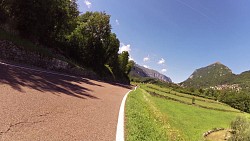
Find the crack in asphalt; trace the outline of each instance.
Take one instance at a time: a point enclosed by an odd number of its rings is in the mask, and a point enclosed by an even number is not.
[[[27,124],[31,124],[31,125],[43,122],[45,122],[45,120],[42,120],[38,121],[30,122],[24,121],[18,122],[14,124],[10,124],[7,130],[6,131],[2,131],[0,132],[0,136],[4,134],[7,134],[10,130],[11,132],[11,128],[12,129],[19,125],[24,124],[22,125]],[[45,112],[47,113],[40,114],[34,117],[44,117],[49,115],[53,112]]]
[[[40,117],[48,116],[48,115],[52,113],[53,112],[48,112],[38,115]]]
[[[10,125],[6,131],[2,131],[1,130],[0,135],[6,134],[10,131],[11,131],[12,128],[14,128],[19,125],[24,124],[31,124],[31,125],[43,122],[46,120],[40,120],[42,121],[28,122],[22,122],[24,121],[13,124],[10,124]]]

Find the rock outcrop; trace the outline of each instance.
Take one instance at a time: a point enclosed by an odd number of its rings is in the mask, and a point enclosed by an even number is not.
[[[172,80],[168,77],[162,74],[155,70],[149,69],[139,65],[135,64],[133,68],[131,69],[130,76],[141,77],[145,77],[154,78],[165,82],[169,82],[172,83]]]

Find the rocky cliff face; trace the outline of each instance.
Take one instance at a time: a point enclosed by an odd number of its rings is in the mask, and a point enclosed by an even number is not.
[[[131,70],[130,75],[136,77],[148,77],[157,79],[163,81],[168,82],[172,82],[172,80],[168,77],[154,70],[143,67],[139,65],[135,64],[135,65]]]

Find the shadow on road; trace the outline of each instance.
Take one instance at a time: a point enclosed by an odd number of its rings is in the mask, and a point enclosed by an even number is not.
[[[22,87],[26,87],[37,90],[41,92],[50,92],[57,95],[59,93],[68,95],[83,99],[89,98],[94,99],[98,99],[98,98],[88,93],[88,92],[93,91],[80,85],[80,83],[85,83],[91,85],[102,87],[102,85],[96,84],[87,80],[87,79],[80,78],[76,78],[63,76],[55,75],[33,71],[31,71],[23,69],[14,68],[3,65],[0,65],[0,83],[9,85],[14,89],[20,92],[25,92]]]

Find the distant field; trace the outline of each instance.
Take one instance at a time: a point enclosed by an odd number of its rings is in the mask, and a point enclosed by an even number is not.
[[[229,123],[233,120],[238,116],[249,116],[249,114],[237,112],[236,110],[226,105],[219,103],[210,100],[197,97],[196,104],[202,104],[208,106],[225,109],[229,110],[236,111],[236,112],[229,112],[213,110],[198,107],[193,105],[189,105],[178,102],[157,97],[150,95],[146,90],[150,90],[150,87],[143,85],[134,92],[130,93],[127,100],[125,113],[126,119],[126,141],[145,140],[172,140],[195,141],[204,140],[202,136],[203,133],[214,128],[229,128]],[[190,98],[194,97],[193,96],[189,98],[171,94],[165,94],[162,90],[171,90],[166,88],[161,88],[151,84],[155,89],[151,89],[151,90],[163,95],[167,95],[180,100],[187,101],[191,102]],[[161,90],[156,91],[157,89]],[[200,99],[201,101],[197,100]]]
[[[180,93],[173,91],[166,90],[168,89],[166,88],[164,89],[154,85],[152,90],[152,85],[143,85],[142,88],[150,92],[154,92],[161,95],[172,98],[177,100],[182,101],[189,104],[192,104],[192,98],[194,97],[195,99],[195,105],[208,108],[222,110],[234,112],[240,112],[240,111],[229,106],[223,103],[218,102],[216,101],[203,98]]]

